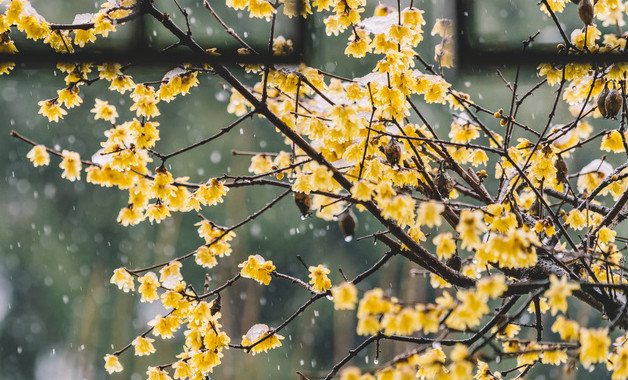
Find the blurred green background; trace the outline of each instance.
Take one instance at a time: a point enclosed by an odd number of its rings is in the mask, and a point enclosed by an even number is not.
[[[81,87],[84,105],[71,111],[60,123],[49,123],[38,113],[37,101],[52,98],[63,85],[63,77],[51,66],[27,66],[15,68],[10,76],[0,76],[0,118],[4,137],[0,141],[0,168],[4,182],[0,192],[3,226],[0,230],[0,371],[2,379],[144,379],[147,364],[172,363],[183,338],[156,343],[157,353],[147,358],[136,358],[128,351],[120,357],[126,371],[109,377],[103,369],[103,356],[125,345],[146,329],[146,322],[164,311],[158,304],[141,304],[137,296],[120,291],[108,281],[115,267],[139,268],[186,254],[203,243],[196,233],[197,216],[175,214],[160,224],[123,227],[116,223],[117,213],[127,203],[126,193],[79,182],[71,183],[60,178],[59,160],[53,156],[49,167],[33,168],[26,156],[30,146],[8,136],[12,128],[38,142],[54,148],[75,150],[88,160],[98,149],[108,124],[94,120],[90,111],[96,97],[117,105],[121,121],[131,117],[128,97],[108,92],[105,82]],[[327,264],[334,284],[341,282],[339,267],[351,278],[374,263],[386,249],[367,240],[345,243],[336,224],[312,218],[303,221],[289,196],[273,209],[236,232],[232,256],[219,260],[219,266],[209,270],[214,288],[236,273],[236,265],[255,253],[273,261],[278,271],[306,279],[308,274],[295,257],[298,253],[308,265]],[[281,348],[253,358],[240,351],[228,351],[214,378],[296,378],[295,371],[320,376],[363,339],[356,337],[354,312],[334,312],[332,302],[322,299],[281,333],[286,337]],[[200,85],[189,95],[160,106],[161,139],[156,149],[165,154],[209,136],[236,119],[225,111],[229,95],[217,77],[199,75]],[[248,158],[231,156],[230,150],[273,151],[289,149],[268,123],[256,117],[244,122],[224,138],[167,161],[175,176],[191,176],[191,181],[198,182],[226,173],[247,174]],[[251,325],[262,322],[274,327],[308,299],[306,291],[275,278],[267,288],[243,279],[222,293],[224,327],[236,344]],[[488,0],[477,2],[478,32],[483,40],[516,46],[530,34],[541,28],[544,41],[558,42],[551,20],[540,13],[533,2]],[[320,15],[309,18],[307,64],[344,76],[363,76],[374,66],[376,56],[359,61],[342,56],[347,35],[325,38]],[[490,66],[444,71],[456,89],[470,93],[473,99],[490,109],[507,108],[511,94]],[[412,265],[396,257],[382,270],[358,287],[363,290],[378,286],[403,299],[419,301],[432,299],[434,292],[425,278],[409,276]],[[230,191],[224,204],[204,211],[204,215],[221,225],[231,226],[279,195],[281,190],[257,187]],[[228,37],[199,1],[180,1],[191,13],[195,35],[207,47],[223,45]],[[41,0],[31,2],[50,22],[69,23],[74,13],[94,12],[94,5],[79,1],[50,2]],[[538,129],[544,127],[554,90],[544,85],[527,102],[518,119]],[[425,38],[419,53],[432,61],[434,41],[429,34],[435,18],[450,16],[453,2],[415,1],[415,5],[426,10]],[[425,104],[417,99],[420,108],[443,136],[447,133],[452,114],[446,106]],[[250,36],[266,36],[267,24],[238,21],[244,17],[217,5],[225,21],[237,28],[242,26]],[[160,80],[168,67],[140,67],[129,70],[136,82]],[[204,273],[193,261],[186,261],[183,271],[187,281],[201,290]],[[378,231],[379,226],[363,214],[359,214],[358,236]],[[533,66],[523,69],[521,87],[527,89],[539,80]],[[354,364],[372,368],[374,348],[359,355]],[[574,172],[594,158],[580,155],[567,161]],[[546,368],[534,371],[532,377],[560,376],[562,368]],[[173,42],[161,29],[153,35],[155,46],[165,46]],[[382,362],[403,349],[403,344],[386,345]],[[565,105],[559,104],[557,123],[571,120]],[[159,1],[158,6],[176,15],[171,1]],[[130,29],[121,28],[117,43],[128,41]],[[614,128],[610,121],[594,121],[594,128]],[[515,77],[513,68],[499,68],[509,80]],[[254,84],[256,76],[241,75],[245,83]],[[490,126],[499,128],[496,119],[483,117]],[[366,14],[371,15],[375,4],[370,2]],[[614,165],[620,159],[608,157]],[[180,14],[174,18],[182,26]]]

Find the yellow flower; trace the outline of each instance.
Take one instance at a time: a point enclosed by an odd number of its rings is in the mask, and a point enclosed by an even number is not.
[[[275,270],[275,266],[273,265],[272,261],[265,261],[263,257],[259,255],[249,255],[248,260],[238,265],[238,267],[242,268],[241,273],[242,277],[250,278],[264,285],[268,285],[271,280],[271,272]]]
[[[164,339],[168,339],[173,337],[173,333],[179,328],[181,321],[179,317],[173,314],[165,317],[158,315],[152,320],[148,322],[148,326],[153,326],[153,334],[160,337]]]
[[[202,374],[206,374],[212,371],[214,367],[220,364],[223,356],[222,352],[214,350],[205,350],[207,351],[198,352],[192,356],[191,362],[194,367]]]
[[[175,284],[172,283],[177,283],[183,279],[183,278],[180,272],[180,268],[182,267],[181,261],[173,260],[167,265],[163,267],[160,271],[160,276],[159,281],[164,285],[162,286],[171,287]]]
[[[197,264],[203,267],[209,268],[213,267],[218,264],[214,252],[208,246],[202,246],[197,249],[195,256],[195,260]]]
[[[361,58],[371,51],[370,44],[371,40],[367,32],[363,30],[356,29],[357,39],[355,35],[350,36],[350,41],[345,51],[345,55],[351,56],[355,58]]]
[[[190,364],[183,360],[180,360],[176,362],[171,366],[175,369],[174,378],[177,379],[194,378],[194,372]]]
[[[80,175],[82,166],[80,157],[78,153],[65,150],[62,151],[62,161],[58,166],[63,169],[62,178],[66,178],[70,181],[80,180]]]
[[[457,298],[460,302],[453,309],[452,313],[446,321],[446,325],[452,328],[463,330],[474,327],[479,325],[483,316],[487,314],[490,311],[484,298],[480,296],[477,292],[470,290],[460,290],[457,295]]]
[[[137,336],[132,342],[133,347],[134,345],[135,351],[135,356],[144,356],[152,354],[156,351],[152,343],[155,340],[151,338],[146,338],[141,336]]]
[[[141,96],[136,98],[134,104],[130,107],[130,111],[136,111],[136,116],[138,117],[143,116],[147,118],[161,115],[157,105],[160,99],[155,96]]]
[[[356,330],[357,334],[361,336],[370,335],[376,335],[381,328],[380,323],[378,317],[369,315],[367,316],[363,316],[359,318]]]
[[[98,65],[99,77],[101,79],[105,79],[110,81],[114,79],[117,75],[122,75],[121,68],[121,64],[117,63],[103,63],[102,65]]]
[[[464,248],[476,248],[482,243],[478,235],[487,231],[487,229],[482,220],[482,211],[465,209],[461,213],[459,223],[455,230],[460,234],[460,238],[462,242],[461,247]]]
[[[120,372],[124,369],[123,368],[118,359],[118,356],[116,355],[107,354],[104,359],[106,363],[105,364],[105,368],[109,374],[116,372]]]
[[[143,213],[139,207],[125,207],[120,210],[118,215],[117,222],[124,226],[135,225],[142,221],[145,217]],[[88,183],[90,179],[88,174]]]
[[[429,348],[424,354],[418,355],[416,359],[419,369],[416,374],[416,377],[423,379],[426,378],[431,379],[435,379],[439,373],[444,373],[444,364],[446,359],[446,355],[444,353],[441,348],[437,348],[433,349]]]
[[[362,374],[360,368],[356,367],[345,367],[340,374],[340,380],[360,380]]]
[[[242,338],[242,346],[250,346],[270,335],[271,332],[268,326],[264,324],[254,324]],[[284,339],[283,335],[273,334],[268,338],[267,338],[262,342],[254,346],[250,351],[252,355],[262,352],[266,352],[270,349],[282,346],[280,340]]]
[[[167,372],[157,367],[155,367],[149,366],[147,371],[146,373],[148,376],[147,380],[172,380],[170,376],[169,376]]]
[[[600,149],[608,152],[612,152],[616,153],[625,151],[621,135],[619,131],[613,130],[602,138]]]
[[[162,167],[161,167],[156,170],[157,173],[154,178],[153,183],[149,191],[151,197],[158,198],[164,200],[168,198],[172,194],[174,190],[174,186],[171,185],[174,181],[172,174]]]
[[[28,152],[27,157],[32,162],[35,167],[40,166],[47,166],[50,161],[50,157],[44,145],[36,145]]]
[[[567,297],[571,296],[573,290],[579,289],[581,285],[574,283],[568,283],[568,279],[565,275],[559,280],[556,275],[552,274],[550,277],[550,288],[543,295],[548,298],[548,303],[551,308],[551,315],[556,315],[557,311],[566,312],[567,308]]]
[[[614,380],[624,379],[628,378],[628,342],[626,342],[617,348],[616,351],[609,356],[609,360],[612,364],[613,373],[612,378]]]
[[[17,24],[18,29],[25,32],[28,39],[38,40],[43,38],[50,33],[50,29],[48,23],[46,22],[40,17],[33,15],[26,15],[28,16],[23,16]]]
[[[615,241],[616,231],[612,230],[607,227],[601,227],[598,233],[598,241],[601,243],[607,244],[611,242]]]
[[[93,27],[94,34],[99,34],[106,38],[110,34],[108,33],[116,30],[116,26],[112,24],[111,20],[108,19],[102,11],[93,18],[94,24],[94,29]]]
[[[371,197],[373,193],[374,186],[366,181],[362,180],[357,182],[353,185],[351,189],[351,193],[356,200],[361,201],[367,201],[371,200]]]
[[[268,172],[272,170],[273,163],[270,157],[266,155],[256,155],[251,158],[251,164],[248,170],[255,174],[260,174]]]
[[[198,199],[201,204],[206,205],[213,206],[219,203],[222,203],[223,201],[222,197],[226,194],[229,189],[224,184],[224,182],[220,181],[214,178],[202,185],[195,191],[194,196]]]
[[[561,13],[564,9],[566,0],[548,0],[547,2],[549,5],[551,10],[555,12],[556,13]],[[544,4],[541,5],[541,10],[542,10],[547,14],[549,15],[549,12]]]
[[[135,287],[132,275],[124,268],[119,268],[115,270],[113,275],[110,280],[110,284],[115,284],[119,289],[124,291],[125,293],[130,291],[134,291]]]
[[[478,360],[478,369],[474,378],[474,379],[479,380],[494,380],[499,378],[494,376],[493,376],[490,371],[489,367],[487,363],[480,360]]]
[[[312,173],[310,177],[311,185],[313,190],[317,190],[330,191],[333,189],[333,183],[332,172],[322,165],[315,164],[311,165],[312,169]]]
[[[10,25],[13,24],[17,24],[25,13],[25,9],[24,8],[26,4],[26,0],[16,0],[9,2],[6,12],[6,23]]]
[[[61,108],[59,104],[55,101],[51,99],[47,100],[44,100],[37,102],[40,107],[38,114],[41,114],[47,117],[49,122],[53,121],[56,122],[63,118],[64,115],[67,115],[67,111]]]
[[[547,351],[543,351],[541,362],[544,364],[559,365],[567,362],[568,357],[567,353],[562,350],[549,350]]]
[[[441,260],[450,258],[456,251],[456,244],[453,239],[453,235],[449,232],[441,233],[436,236],[433,240],[433,242],[436,247],[436,252],[438,256]]]
[[[268,1],[264,0],[250,0],[249,5],[249,12],[250,10],[249,16],[255,18],[266,18],[268,21],[275,12],[275,10],[273,7]]]
[[[358,310],[357,314],[359,318],[369,315],[374,315],[387,313],[391,310],[392,306],[391,302],[385,299],[384,300],[383,290],[380,288],[376,288],[366,292],[362,298],[359,303]]]
[[[78,95],[79,91],[78,87],[74,86],[76,87],[62,89],[57,91],[58,95],[58,101],[63,103],[66,108],[72,108],[81,104],[83,99]]]
[[[74,42],[77,46],[84,47],[86,43],[88,43],[96,41],[96,37],[94,33],[93,29],[78,29],[74,31],[75,35]]]
[[[410,195],[398,195],[391,198],[386,198],[378,202],[380,207],[382,208],[382,216],[387,219],[395,220],[401,228],[413,224],[415,216],[415,201]]]
[[[334,305],[334,310],[354,310],[357,302],[357,289],[353,283],[347,282],[343,282],[341,285],[333,287],[331,289]]]
[[[421,225],[426,225],[431,228],[435,226],[439,228],[442,222],[440,214],[445,210],[445,206],[441,203],[433,201],[428,201],[420,203],[417,213],[417,222]]]
[[[165,204],[159,202],[155,204],[151,204],[146,211],[146,215],[149,219],[151,223],[154,221],[159,223],[167,217],[171,215],[168,206]]]
[[[108,101],[103,101],[99,99],[96,99],[94,108],[91,109],[90,112],[95,114],[95,120],[101,119],[108,121],[113,124],[115,124],[115,120],[118,116],[115,106],[109,104]]]
[[[199,236],[205,239],[206,243],[212,243],[216,239],[220,238],[222,240],[226,241],[230,241],[236,236],[235,232],[231,231],[227,233],[224,227],[219,227],[215,225],[215,224],[208,220],[204,219],[194,225],[199,226],[198,231]]]
[[[487,299],[491,298],[495,299],[502,295],[508,288],[505,282],[505,276],[500,274],[496,274],[489,277],[484,277],[478,281],[476,287],[479,294]]]
[[[541,354],[540,350],[540,346],[536,343],[531,343],[524,346],[521,351],[524,353],[517,355],[517,365],[519,366],[528,365],[533,365],[536,361],[540,359]]]
[[[587,217],[583,212],[576,209],[572,209],[569,213],[564,219],[566,224],[570,226],[573,230],[581,230],[586,227],[587,223]]]
[[[579,341],[581,344],[579,358],[582,365],[586,368],[595,363],[602,363],[607,361],[608,357],[608,350],[611,343],[609,335],[608,329],[604,328],[596,329],[583,329],[580,330],[580,337]]]
[[[572,320],[566,319],[563,315],[559,315],[554,323],[551,328],[551,331],[559,334],[561,339],[567,341],[576,341],[578,338],[578,332],[579,327],[578,323]]]
[[[310,279],[309,284],[313,285],[313,289],[318,293],[326,291],[331,288],[331,282],[327,275],[331,271],[320,263],[317,267],[311,266],[308,269],[310,273],[308,276]]]
[[[111,81],[109,88],[109,90],[114,90],[122,94],[123,94],[127,91],[134,90],[135,84],[130,75],[123,75],[121,74],[114,77]]]
[[[147,274],[139,278],[138,280],[141,284],[138,289],[138,290],[141,295],[141,302],[151,302],[154,300],[159,298],[157,293],[157,289],[160,285],[160,284],[155,273],[149,271]]]

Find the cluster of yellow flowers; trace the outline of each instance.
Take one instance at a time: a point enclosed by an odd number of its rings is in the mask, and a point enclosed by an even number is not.
[[[547,127],[536,143],[523,137],[511,140],[486,128],[490,121],[511,131],[520,122],[498,110],[484,123],[468,108],[475,106],[467,94],[452,89],[452,85],[420,56],[417,46],[423,41],[424,12],[413,6],[398,9],[378,4],[372,17],[364,18],[366,0],[226,0],[228,8],[248,11],[250,17],[271,20],[281,11],[287,17],[306,17],[314,11],[323,12],[326,34],[350,33],[344,53],[350,57],[379,56],[370,74],[344,79],[304,65],[244,65],[244,71],[260,76],[257,83],[232,90],[227,112],[238,116],[269,113],[294,135],[286,152],[252,154],[249,170],[256,178],[271,176],[281,182],[289,169],[290,190],[301,195],[305,209],[330,222],[355,203],[360,211],[370,210],[399,241],[397,250],[411,258],[430,241],[436,252],[417,259],[429,272],[433,288],[452,288],[451,279],[467,280],[466,289],[439,289],[432,302],[404,301],[377,287],[360,292],[352,280],[332,287],[329,268],[323,264],[308,266],[309,282],[294,279],[318,298],[331,295],[335,310],[356,310],[358,335],[382,338],[451,332],[473,332],[492,315],[489,305],[504,295],[515,279],[545,278],[549,281],[530,284],[547,288],[530,313],[548,313],[556,319],[551,328],[566,342],[579,342],[577,355],[568,351],[573,345],[531,342],[517,336],[522,328],[506,315],[490,331],[502,344],[502,352],[515,355],[522,370],[537,362],[557,365],[576,355],[585,368],[604,361],[617,379],[628,377],[628,336],[622,335],[612,347],[608,329],[585,328],[565,317],[569,297],[592,284],[627,284],[620,269],[624,258],[615,243],[616,234],[595,194],[620,200],[628,187],[628,167],[619,171],[603,160],[594,161],[579,171],[575,195],[567,176],[565,159],[592,136],[593,128],[584,117],[613,118],[606,97],[623,87],[628,64],[617,63],[601,69],[589,63],[541,64],[538,69],[549,85],[565,87],[562,96],[576,120],[570,124]],[[128,97],[128,110],[120,110],[105,99],[97,99],[90,113],[108,126],[99,152],[89,161],[82,161],[79,153],[34,144],[27,156],[35,166],[48,166],[51,154],[61,157],[62,178],[79,181],[85,163],[87,182],[128,192],[128,203],[118,214],[118,223],[127,227],[148,220],[157,224],[175,212],[197,212],[223,202],[231,185],[218,177],[196,184],[184,176],[176,178],[163,164],[170,157],[153,151],[160,140],[160,102],[170,102],[199,85],[198,74],[213,69],[206,65],[182,65],[167,72],[159,82],[137,83],[120,64],[59,63],[65,84],[54,98],[39,101],[39,112],[50,122],[60,122],[72,108],[82,105],[79,87],[93,80],[107,81],[109,90]],[[212,292],[199,296],[181,276],[182,262],[190,256],[203,269],[218,266],[218,258],[231,255],[234,231],[204,218],[196,224],[204,245],[176,260],[140,270],[116,269],[110,281],[126,293],[138,291],[141,303],[159,300],[169,313],[150,320],[151,330],[131,341],[136,356],[151,355],[156,351],[151,335],[169,340],[181,329],[186,340],[174,364],[147,368],[148,379],[170,379],[170,366],[175,379],[204,377],[215,369],[232,340],[221,327],[220,296],[209,302]],[[73,32],[48,23],[24,0],[11,0],[0,18],[0,52],[18,52],[8,33],[13,25],[33,40],[41,39],[58,51],[70,53],[114,31],[116,24],[134,11],[135,0],[106,1],[97,13],[76,18]],[[467,345],[459,342],[450,348],[434,346],[367,374],[352,366],[341,372],[342,380],[383,378],[472,379],[488,379],[502,378],[485,363],[472,358]],[[571,52],[619,52],[626,48],[626,36],[603,33],[592,23],[573,32],[568,43]],[[253,325],[237,347],[256,355],[281,345],[282,336],[265,324]],[[430,34],[443,38],[434,48],[434,60],[440,69],[454,66],[453,22],[437,18]],[[594,235],[596,243],[577,259],[587,260],[589,272],[573,281],[584,270],[562,256],[570,253],[562,242],[572,231]],[[419,97],[426,104],[445,105],[455,114],[440,139],[412,100]],[[250,254],[237,275],[268,286],[276,270],[272,261]],[[593,14],[604,25],[622,25],[626,4],[617,0],[597,0]],[[625,153],[628,134],[623,127],[604,134],[599,149],[611,153]],[[490,195],[483,184],[490,160],[488,153],[497,153],[494,175],[500,182],[500,194]],[[547,190],[563,195],[572,208],[555,214],[545,197]],[[292,41],[272,35],[272,50],[277,56],[293,50]],[[567,5],[566,0],[548,0],[540,6],[546,12],[561,13]],[[110,373],[122,371],[118,352],[105,356],[105,367]],[[421,126],[408,120],[412,110],[422,118]],[[9,72],[13,64],[1,63],[0,74]],[[418,57],[425,66],[422,71],[414,67]],[[263,107],[253,103],[252,96],[262,100]],[[293,142],[303,140],[311,150]],[[149,167],[157,157],[162,164]]]

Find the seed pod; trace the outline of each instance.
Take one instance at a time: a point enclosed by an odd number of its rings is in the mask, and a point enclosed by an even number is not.
[[[443,198],[448,199],[451,191],[454,188],[455,182],[451,177],[446,171],[439,171],[439,173],[435,176],[434,181],[437,189]]]
[[[598,109],[601,114],[605,119],[607,117],[607,113],[605,105],[605,101],[610,91],[609,91],[607,86],[605,86],[603,90],[601,92],[598,97],[597,103]]]
[[[384,153],[388,162],[393,166],[395,166],[398,164],[401,157],[401,145],[395,139],[391,139],[388,144],[384,148]]]
[[[220,312],[221,308],[221,297],[219,292],[217,295],[217,298],[213,301],[211,305],[210,310],[211,315],[215,315],[216,313]]]
[[[300,192],[294,192],[294,198],[295,202],[299,209],[302,216],[303,217],[305,217],[309,215],[311,206],[311,198],[309,194],[307,194]]]
[[[556,160],[555,165],[557,170],[557,174],[556,175],[559,182],[563,183],[567,183],[567,179],[568,169],[566,163],[563,158],[559,155]]]
[[[534,217],[541,217],[542,215],[542,205],[540,201],[539,203],[538,197],[532,204],[529,209],[529,214]]]
[[[460,256],[456,253],[448,259],[447,258],[446,265],[448,266],[454,270],[459,272],[461,269],[462,261]]]
[[[339,215],[338,220],[341,231],[345,237],[345,241],[348,242],[352,240],[357,226],[357,218],[353,212],[351,207],[348,207]]]
[[[622,97],[620,93],[616,88],[610,91],[605,100],[606,118],[615,118],[615,117],[621,108],[622,104]]]
[[[581,0],[578,5],[578,13],[580,18],[585,25],[591,25],[593,20],[594,13],[594,9],[593,5],[590,0]]]

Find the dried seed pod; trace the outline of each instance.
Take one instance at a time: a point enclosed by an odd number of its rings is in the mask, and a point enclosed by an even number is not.
[[[395,139],[391,139],[388,144],[384,148],[384,153],[388,162],[393,166],[397,166],[401,157],[401,144],[396,141]]]
[[[351,207],[347,207],[338,217],[339,226],[342,232],[345,237],[345,241],[348,242],[352,240],[357,226],[357,218],[353,212]]]
[[[604,103],[606,112],[606,118],[614,118],[620,110],[622,105],[622,97],[620,93],[617,89],[612,89],[609,93],[606,98]]]
[[[605,119],[607,117],[607,113],[605,105],[605,101],[610,91],[609,90],[606,84],[604,88],[601,92],[598,97],[597,102],[598,109],[601,114]]]
[[[460,271],[461,270],[462,262],[461,258],[457,253],[452,256],[446,261],[446,265],[456,271]]]
[[[580,18],[585,25],[591,25],[593,20],[594,14],[594,8],[592,3],[591,0],[581,0],[578,5],[578,13]]]
[[[448,199],[450,192],[454,189],[455,181],[451,177],[446,171],[439,171],[439,173],[435,176],[434,181],[437,189],[443,198]]]
[[[556,176],[559,182],[563,183],[567,183],[567,179],[568,169],[566,163],[563,158],[559,155],[556,160],[555,164],[557,171],[557,172]]]
[[[220,312],[221,308],[221,297],[219,292],[217,295],[217,298],[213,301],[211,305],[210,310],[211,315],[215,315],[216,313]]]
[[[538,217],[537,218],[542,216],[542,205],[540,201],[539,203],[538,197],[532,204],[529,209],[529,214],[534,217]]]
[[[311,203],[311,199],[310,195],[305,193],[299,192],[294,192],[294,198],[295,202],[298,207],[303,218],[304,218],[310,214]]]

